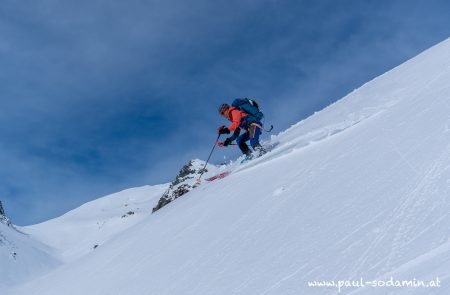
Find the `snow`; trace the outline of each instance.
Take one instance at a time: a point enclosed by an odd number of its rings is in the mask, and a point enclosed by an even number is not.
[[[78,208],[69,212],[58,218],[39,224],[27,227],[21,229],[31,235],[37,238],[42,242],[50,246],[54,249],[54,255],[64,262],[69,262],[77,259],[95,250],[119,233],[124,231],[140,222],[149,216],[151,212],[149,209],[156,203],[158,198],[164,193],[168,186],[165,184],[156,186],[147,186],[125,190],[121,192],[106,196],[85,204]]]
[[[240,166],[237,161],[226,166],[232,173],[227,177],[210,182],[205,181],[199,186],[153,214],[148,213],[169,185],[133,189],[91,202],[57,219],[23,229],[35,239],[54,248],[54,255],[64,263],[43,276],[37,276],[10,291],[11,295],[102,294],[114,295],[131,294],[218,294],[268,295],[273,294],[386,294],[449,294],[450,287],[450,136],[450,40],[446,40],[402,65],[366,84],[332,105],[270,139],[273,151]],[[329,280],[387,280],[391,277],[401,280],[430,280],[439,278],[440,288],[349,287],[340,289],[333,287],[310,287],[307,282]],[[121,218],[129,210],[126,204],[137,214]]]
[[[45,245],[34,240],[25,234],[12,227],[7,226],[0,222],[0,290],[3,290],[2,295],[5,289],[12,286],[18,285],[37,276],[41,273],[49,271],[61,264],[49,253],[49,248]]]

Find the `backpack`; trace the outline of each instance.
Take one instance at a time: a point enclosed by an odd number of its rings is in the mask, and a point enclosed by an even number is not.
[[[256,121],[261,121],[264,116],[264,114],[259,110],[259,106],[255,100],[247,98],[238,98],[233,101],[232,106],[236,108],[241,111],[245,112],[248,116],[250,116]]]

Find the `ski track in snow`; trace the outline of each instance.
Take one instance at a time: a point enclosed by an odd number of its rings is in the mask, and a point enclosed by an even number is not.
[[[401,250],[405,243],[404,241],[410,231],[414,231],[414,223],[419,217],[421,221],[425,221],[426,218],[441,202],[435,204],[434,207],[429,207],[425,206],[427,202],[427,198],[434,190],[435,180],[449,171],[447,166],[443,166],[443,164],[448,157],[450,149],[450,146],[432,163],[421,181],[411,194],[409,194],[403,197],[403,202],[396,212],[396,219],[398,219],[399,226],[395,236],[391,255],[387,258],[390,263],[394,257],[400,254]]]
[[[252,160],[246,163],[242,164],[231,170],[234,173],[251,169],[255,167],[260,168],[260,165],[280,157],[287,157],[292,153],[302,151],[303,149],[315,144],[319,143],[331,137],[339,134],[367,120],[380,114],[388,108],[383,107],[379,108],[369,108],[361,113],[365,115],[360,115],[357,119],[345,120],[344,122],[322,128],[310,132],[298,138],[298,139],[289,141],[283,144],[276,140],[273,140],[269,143],[276,146],[273,150],[266,154],[258,158]],[[373,110],[372,114],[364,113],[368,110]],[[351,114],[350,117],[358,116],[356,114]]]

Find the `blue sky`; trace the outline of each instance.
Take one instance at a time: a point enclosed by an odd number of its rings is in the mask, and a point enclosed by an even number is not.
[[[450,36],[450,3],[446,1],[383,0],[375,1],[300,1],[209,1],[205,0],[181,1],[115,1],[84,0],[72,1],[20,1],[6,0],[0,9],[0,96],[2,108],[0,115],[0,198],[14,223],[21,225],[36,223],[55,217],[89,200],[130,187],[171,181],[181,166],[191,158],[206,158],[215,138],[217,127],[225,123],[217,114],[218,104],[243,96],[257,98],[264,110],[267,121],[275,125],[275,132],[279,132],[338,99],[364,83]],[[213,161],[218,162],[239,154],[236,149],[216,150]]]

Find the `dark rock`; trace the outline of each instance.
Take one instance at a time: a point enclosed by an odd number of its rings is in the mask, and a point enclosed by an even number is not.
[[[168,189],[159,200],[157,205],[153,208],[152,213],[160,209],[174,200],[184,195],[197,186],[196,182],[198,178],[202,171],[206,172],[209,170],[203,168],[206,162],[199,160],[190,160],[187,164],[182,167],[179,172],[175,179],[170,185]]]
[[[7,217],[3,206],[1,200],[0,203],[0,222],[1,222],[7,225],[7,226],[11,226],[11,222],[9,218]]]
[[[136,213],[134,211],[130,211],[125,214],[121,216],[121,218],[125,218],[131,215],[134,215]]]

